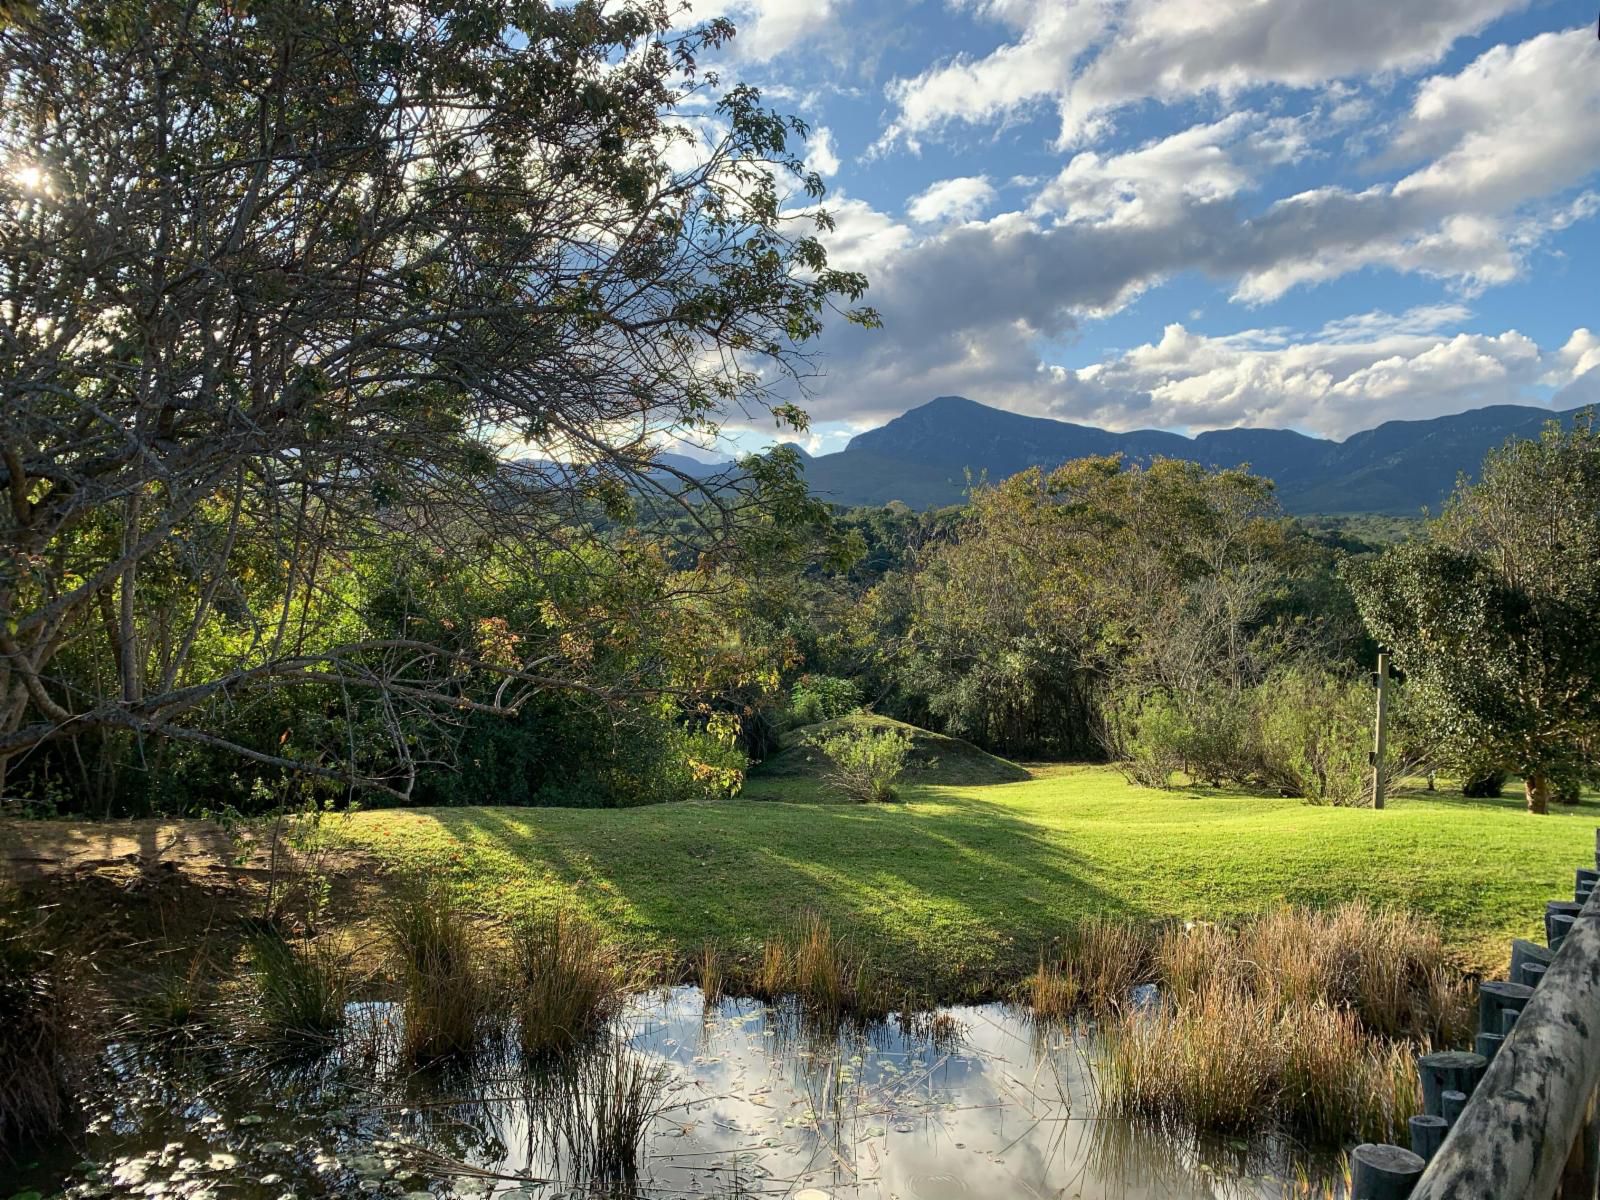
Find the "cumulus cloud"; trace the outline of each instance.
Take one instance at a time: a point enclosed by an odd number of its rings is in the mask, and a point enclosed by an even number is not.
[[[705,0],[686,12],[686,18],[698,22],[723,17],[731,19],[738,30],[732,45],[732,51],[737,58],[747,61],[766,62],[805,41],[819,36],[836,22],[843,6],[839,0]]]
[[[1014,38],[982,57],[958,57],[891,84],[887,92],[897,111],[886,141],[918,139],[952,122],[990,122],[1036,104],[1053,103],[1060,114],[1063,145],[1093,137],[1116,108],[1151,98],[1171,102],[1206,93],[1233,95],[1263,84],[1307,88],[1358,75],[1417,70],[1436,62],[1455,42],[1520,4],[1522,0],[1342,0],[1211,0],[1203,4],[1180,0],[988,0],[965,5],[1016,30]]]
[[[938,181],[911,198],[907,205],[907,212],[911,219],[920,224],[935,224],[946,221],[966,221],[976,218],[993,203],[996,193],[987,176],[967,176]]]
[[[1016,408],[1120,425],[1288,423],[1337,434],[1395,416],[1422,416],[1530,396],[1526,389],[1593,377],[1600,352],[1586,329],[1558,351],[1543,352],[1520,333],[1457,333],[1469,316],[1462,299],[1522,275],[1550,232],[1595,213],[1600,197],[1584,189],[1600,171],[1600,71],[1577,68],[1593,52],[1593,30],[1583,28],[1489,51],[1460,71],[1421,82],[1389,136],[1383,159],[1393,177],[1359,190],[1328,186],[1273,199],[1261,196],[1280,164],[1307,156],[1328,130],[1321,120],[1246,110],[1114,153],[1080,149],[1053,176],[1035,181],[1025,205],[989,216],[938,199],[942,184],[912,199],[906,224],[856,199],[844,203],[834,251],[869,272],[884,331],[830,330],[825,346],[827,378],[815,383],[810,405],[817,420],[890,416],[937,394],[958,393]],[[1371,268],[1439,277],[1457,296],[1399,315],[1362,313],[1306,335],[1255,329],[1231,339],[1208,338],[1175,325],[1157,341],[1092,373],[1062,372],[1042,361],[1040,348],[1069,337],[1084,318],[1114,312],[1176,273],[1197,272],[1223,283],[1241,303],[1267,303],[1294,289]],[[1562,83],[1539,90],[1540,77]]]

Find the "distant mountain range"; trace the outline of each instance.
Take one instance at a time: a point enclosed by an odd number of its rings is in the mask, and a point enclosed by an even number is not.
[[[1394,420],[1340,441],[1316,438],[1288,430],[1241,428],[1203,433],[1193,438],[1153,429],[1119,433],[1057,420],[1023,416],[953,395],[935,399],[851,440],[843,451],[814,457],[803,454],[806,477],[813,493],[836,504],[877,506],[898,500],[918,510],[963,502],[967,472],[996,481],[1035,465],[1047,469],[1074,458],[1119,452],[1139,463],[1162,457],[1188,460],[1219,468],[1246,467],[1275,481],[1280,502],[1290,513],[1416,515],[1425,506],[1436,510],[1462,473],[1475,476],[1486,453],[1513,437],[1535,437],[1552,417],[1570,422],[1573,413],[1526,406],[1500,405],[1427,420]],[[679,469],[701,475],[722,469],[674,454],[661,457]]]

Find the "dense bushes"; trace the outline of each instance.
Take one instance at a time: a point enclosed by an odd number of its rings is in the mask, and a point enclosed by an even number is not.
[[[1150,786],[1168,786],[1177,773],[1217,786],[1233,783],[1267,786],[1314,803],[1357,806],[1369,798],[1371,771],[1368,754],[1373,695],[1363,683],[1305,665],[1277,670],[1258,686],[1234,691],[1215,686],[1185,695],[1163,690],[1130,691],[1113,699],[1108,712],[1108,746],[1134,781]],[[1400,751],[1391,747],[1387,769],[1398,774]]]
[[[56,1131],[71,1106],[74,1080],[81,1064],[83,981],[70,978],[70,964],[46,947],[37,917],[19,907],[13,898],[0,896],[0,1163],[15,1147]]]

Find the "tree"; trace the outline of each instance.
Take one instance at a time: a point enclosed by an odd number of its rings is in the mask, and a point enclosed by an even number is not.
[[[346,589],[352,565],[400,540],[434,556],[441,572],[542,568],[555,549],[595,538],[595,519],[677,509],[692,516],[710,570],[726,569],[747,516],[822,521],[783,455],[754,465],[739,486],[700,483],[651,461],[664,432],[713,431],[725,411],[766,412],[798,426],[805,418],[773,388],[806,367],[802,350],[833,306],[869,326],[860,275],[830,269],[818,240],[820,182],[796,157],[805,126],[765,109],[751,88],[720,89],[696,59],[733,35],[723,20],[678,33],[662,0],[567,4],[478,0],[393,6],[384,0],[44,0],[8,9],[0,33],[0,495],[0,790],[8,760],[63,737],[178,738],[224,746],[255,760],[355,781],[353,765],[309,762],[216,733],[215,709],[246,693],[312,687],[382,696],[398,766],[360,782],[409,791],[408,724],[469,710],[508,714],[545,689],[625,690],[566,655],[562,640],[489,624],[468,645],[370,625]]]
[[[1275,516],[1270,482],[1241,471],[1215,471],[1173,459],[1132,466],[1113,456],[1078,459],[1047,474],[1034,468],[995,485],[974,488],[971,507],[956,537],[935,545],[915,579],[906,673],[919,675],[933,712],[954,732],[1013,753],[1092,754],[1101,749],[1098,705],[1113,680],[1132,679],[1148,687],[1195,688],[1225,678],[1233,687],[1250,668],[1249,633],[1281,571],[1273,563],[1283,536]]]
[[[1446,742],[1462,760],[1523,775],[1529,812],[1545,813],[1552,790],[1569,795],[1588,766],[1587,753],[1600,735],[1600,434],[1589,411],[1568,431],[1552,421],[1537,440],[1512,441],[1486,457],[1480,483],[1461,482],[1440,516],[1428,524],[1423,538],[1391,549],[1376,559],[1349,565],[1346,573],[1363,617],[1375,637],[1388,646]]]

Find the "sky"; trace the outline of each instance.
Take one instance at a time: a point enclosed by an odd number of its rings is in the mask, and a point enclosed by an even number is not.
[[[811,125],[807,161],[827,182],[832,264],[866,272],[884,328],[865,332],[836,321],[822,335],[803,401],[813,424],[802,445],[817,454],[940,394],[1112,429],[1275,426],[1336,438],[1396,418],[1426,418],[1502,402],[1572,407],[1600,396],[1600,54],[1594,0],[699,0],[692,17],[730,16],[740,30],[718,69]],[[731,426],[746,449],[774,439],[770,419]]]

